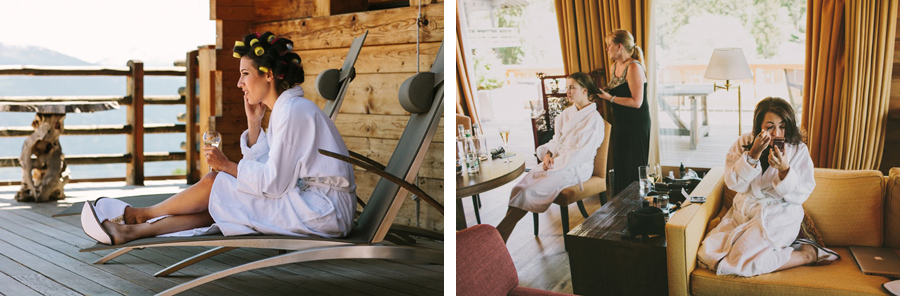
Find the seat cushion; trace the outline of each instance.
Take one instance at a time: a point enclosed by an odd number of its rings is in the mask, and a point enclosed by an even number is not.
[[[879,247],[883,245],[884,225],[884,176],[880,171],[868,170],[849,170],[815,169],[816,186],[808,199],[803,206],[815,223],[827,246],[847,246],[854,245]]]
[[[833,248],[842,258],[829,265],[823,266],[803,266],[777,272],[751,277],[741,277],[732,275],[718,276],[712,271],[698,267],[690,275],[691,294],[696,295],[808,295],[813,296],[832,295],[884,295],[881,285],[889,281],[887,277],[865,275],[860,271],[848,249],[844,248]]]
[[[585,187],[583,191],[579,185],[574,185],[563,189],[554,201],[555,204],[566,205],[579,201],[588,197],[595,196],[606,191],[606,179],[595,176],[593,176],[582,184]]]

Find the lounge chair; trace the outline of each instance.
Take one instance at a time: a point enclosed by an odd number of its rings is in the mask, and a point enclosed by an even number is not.
[[[412,114],[393,154],[382,172],[370,165],[369,169],[382,176],[376,185],[367,205],[363,210],[348,236],[344,238],[333,238],[256,235],[236,236],[208,235],[192,237],[158,237],[141,239],[119,245],[98,244],[80,251],[85,252],[121,248],[112,255],[136,248],[171,246],[211,246],[216,248],[178,263],[172,266],[185,266],[211,256],[210,252],[220,253],[234,248],[245,247],[293,250],[288,253],[252,262],[204,276],[163,291],[160,295],[172,295],[211,281],[237,273],[261,268],[301,262],[337,259],[383,259],[406,260],[438,264],[443,264],[443,251],[413,246],[386,245],[383,240],[403,202],[403,198],[410,191],[424,193],[411,183],[415,178],[438,126],[443,110],[443,45],[438,53],[432,71],[419,73],[405,82],[400,95],[401,105]],[[344,156],[338,157],[353,163],[367,165],[362,161]],[[327,151],[319,150],[326,155],[335,155]]]

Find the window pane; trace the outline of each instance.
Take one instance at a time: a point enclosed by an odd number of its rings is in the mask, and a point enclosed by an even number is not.
[[[662,165],[677,166],[683,162],[686,166],[701,167],[723,166],[726,152],[739,136],[739,118],[741,133],[752,132],[752,118],[755,105],[764,98],[772,96],[782,98],[793,104],[800,123],[806,30],[806,0],[720,1],[697,1],[661,0],[654,3],[656,33],[656,82],[660,109],[658,113],[660,156]],[[711,85],[725,86],[726,80],[711,80],[704,77],[714,48],[740,47],[747,60],[753,78],[727,81],[730,88],[713,91]],[[687,93],[712,92],[707,95],[688,96]],[[692,133],[699,134],[692,145]],[[740,107],[739,101],[738,86],[740,90]]]

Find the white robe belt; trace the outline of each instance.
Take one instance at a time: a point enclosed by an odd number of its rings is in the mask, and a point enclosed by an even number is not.
[[[355,184],[349,187],[342,187],[324,183],[319,181],[315,178],[302,178],[297,180],[297,184],[298,188],[302,191],[311,186],[320,187],[324,187],[332,189],[338,191],[350,193],[355,193],[356,188]]]

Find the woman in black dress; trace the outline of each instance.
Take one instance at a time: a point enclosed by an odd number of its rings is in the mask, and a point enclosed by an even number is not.
[[[613,122],[611,135],[612,141],[612,163],[615,170],[614,182],[614,189],[619,192],[633,182],[638,180],[638,167],[648,165],[648,160],[650,133],[650,119],[646,89],[646,78],[643,60],[643,53],[640,47],[636,46],[632,34],[625,30],[619,29],[606,36],[607,52],[612,62],[610,69],[611,77],[607,91],[603,91],[597,96],[610,102],[612,107]]]

